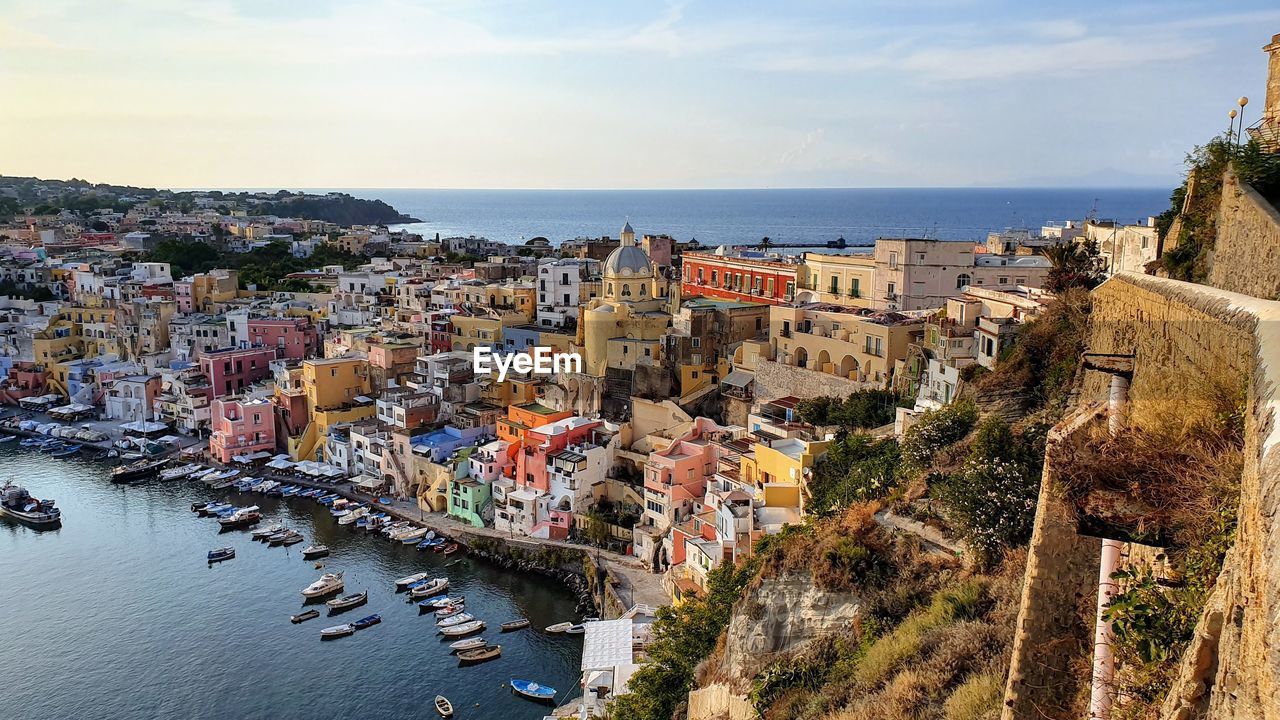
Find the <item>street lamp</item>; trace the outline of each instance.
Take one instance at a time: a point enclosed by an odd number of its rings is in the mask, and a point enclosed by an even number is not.
[[[1239,130],[1236,139],[1236,146],[1239,147],[1240,140],[1243,133],[1244,125],[1243,110],[1250,100],[1245,96],[1241,96],[1237,102],[1240,108],[1240,119]]]
[[[1229,120],[1228,143],[1232,142],[1234,130],[1235,119],[1238,113],[1235,109],[1231,109],[1228,113]]]

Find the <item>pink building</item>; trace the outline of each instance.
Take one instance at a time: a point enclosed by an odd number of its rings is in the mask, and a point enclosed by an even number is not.
[[[309,319],[300,317],[271,318],[250,318],[247,323],[248,335],[251,344],[275,349],[279,359],[300,360],[316,356],[319,345],[318,333],[315,325]]]
[[[199,360],[201,371],[209,378],[215,397],[221,397],[238,393],[252,384],[268,377],[272,374],[269,364],[276,359],[276,350],[272,347],[252,347],[243,349],[229,348],[209,351],[202,354]]]
[[[178,313],[188,314],[193,311],[193,298],[192,293],[193,281],[186,279],[174,280],[173,287]]]
[[[214,399],[211,416],[212,434],[210,440],[210,455],[219,462],[228,463],[236,456],[262,452],[275,453],[276,441],[273,407],[266,398],[248,399],[240,397]]]

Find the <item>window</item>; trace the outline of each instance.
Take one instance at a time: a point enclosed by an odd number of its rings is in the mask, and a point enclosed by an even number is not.
[[[1026,279],[1027,278],[1024,277],[1020,278],[1015,278],[1013,282],[1017,285],[1025,285],[1026,283]]]
[[[956,288],[960,290],[971,283],[971,275],[963,273],[958,275],[956,281]]]
[[[925,253],[921,252],[922,253],[917,253],[917,262],[921,264],[925,264]]]
[[[851,281],[850,292],[850,296],[858,299],[861,295],[860,290],[860,278],[852,278]]]
[[[701,337],[693,337],[691,340],[693,348],[699,348],[701,343]]]
[[[890,281],[887,285],[887,295],[891,298],[896,297],[896,283]]]
[[[718,287],[718,271],[712,270],[710,277],[711,277],[711,283],[712,287]]]
[[[832,276],[830,284],[830,294],[840,294],[840,285],[838,276]]]
[[[898,252],[889,252],[889,265],[890,269],[898,269]]]
[[[1000,285],[1004,285],[1008,284],[1008,277],[1006,276],[1000,276],[1002,277],[998,277],[998,284]]]

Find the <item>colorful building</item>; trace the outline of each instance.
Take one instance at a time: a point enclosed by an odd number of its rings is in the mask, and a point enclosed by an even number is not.
[[[260,347],[242,348],[225,348],[206,352],[199,359],[199,366],[202,372],[208,379],[215,396],[220,397],[238,393],[258,382],[271,376],[271,364],[276,358],[275,348]]]
[[[699,296],[782,305],[795,299],[801,265],[792,258],[752,251],[731,254],[722,247],[713,252],[687,252],[682,255],[682,296],[687,297]]]
[[[236,396],[214,399],[211,413],[212,432],[209,447],[211,456],[219,462],[228,463],[236,456],[243,456],[261,452],[274,453],[276,448],[276,436],[273,406],[265,397],[249,398]]]

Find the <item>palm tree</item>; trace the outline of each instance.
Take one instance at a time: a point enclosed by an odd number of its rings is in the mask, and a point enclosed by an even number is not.
[[[762,250],[766,250],[774,245],[769,236],[763,237],[758,246]]]

